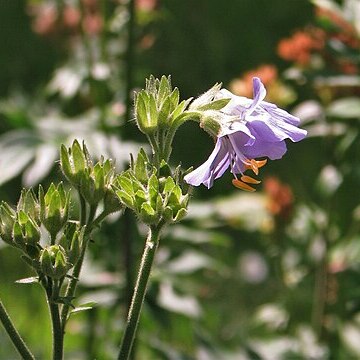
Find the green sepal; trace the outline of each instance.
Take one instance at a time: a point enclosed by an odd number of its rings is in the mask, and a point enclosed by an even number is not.
[[[141,206],[140,213],[140,217],[143,222],[148,225],[155,224],[159,221],[159,216],[151,206],[149,203],[144,202]]]
[[[62,144],[60,150],[60,165],[63,172],[66,178],[71,182],[73,182],[75,179],[70,161],[69,154],[68,150],[67,149],[64,144]]]
[[[156,204],[156,199],[159,192],[159,181],[156,175],[154,174],[152,174],[148,182],[148,191],[150,203],[153,206],[157,205]]]
[[[204,111],[209,110],[220,110],[226,106],[231,100],[230,98],[224,98],[222,99],[216,100],[208,103],[199,107],[198,110]]]
[[[173,220],[173,222],[178,222],[184,218],[187,214],[187,209],[183,208],[182,208],[176,213],[176,215]]]
[[[163,103],[159,111],[158,119],[159,123],[159,127],[160,127],[164,128],[170,126],[169,121],[172,105],[171,100],[168,96]]]
[[[74,141],[71,148],[71,152],[75,174],[82,174],[86,168],[87,164],[86,158],[84,152],[79,143],[76,139]]]
[[[16,213],[6,202],[2,201],[0,205],[0,237],[7,243],[13,246],[14,246],[12,234],[13,232],[14,223],[16,219]]]
[[[136,179],[142,183],[147,183],[148,179],[148,172],[147,168],[148,168],[149,161],[148,157],[143,148],[141,148],[138,155],[135,163],[134,174]]]
[[[115,192],[118,197],[123,204],[128,207],[134,210],[135,208],[135,202],[134,197],[130,196],[129,194],[122,190],[115,190]]]
[[[59,279],[65,276],[69,268],[69,265],[67,259],[65,250],[59,245],[53,245],[43,249],[41,252],[40,259],[39,259],[41,270],[45,275],[55,279]]]

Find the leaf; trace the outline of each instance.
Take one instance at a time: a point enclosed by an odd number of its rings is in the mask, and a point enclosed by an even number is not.
[[[39,277],[30,277],[21,279],[15,281],[15,283],[24,284],[40,283],[39,282]]]

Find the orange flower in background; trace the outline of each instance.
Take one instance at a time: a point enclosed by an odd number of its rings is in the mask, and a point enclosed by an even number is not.
[[[34,32],[40,35],[50,35],[55,32],[56,28],[57,12],[54,6],[47,5],[45,6],[31,6],[29,9],[29,13],[33,16],[32,27]]]
[[[294,200],[293,194],[291,189],[289,185],[283,183],[275,177],[270,177],[264,180],[264,189],[266,194],[268,198],[268,203],[267,207],[269,211],[273,216],[286,220],[290,217],[292,212]]]
[[[79,10],[77,8],[70,6],[65,6],[64,10],[63,11],[63,22],[65,27],[71,29],[76,29],[80,22],[81,15]]]
[[[252,80],[254,76],[260,78],[263,83],[267,88],[267,101],[273,102],[285,106],[293,102],[296,97],[293,91],[279,79],[278,74],[278,70],[274,65],[270,64],[264,64],[255,69],[249,71],[245,73],[242,77],[236,78],[230,82],[229,87],[230,91],[236,95],[248,97],[251,97],[253,89],[252,86]]]
[[[135,0],[135,5],[138,10],[146,11],[146,12],[154,10],[157,6],[158,2],[158,0]]]
[[[319,29],[313,29],[309,31],[297,31],[289,38],[281,40],[278,46],[277,51],[279,56],[285,60],[290,61],[294,61],[301,65],[305,65],[309,63],[311,54],[313,50],[321,50],[324,46],[324,32]]]
[[[230,91],[237,95],[239,95],[247,97],[251,97],[253,92],[253,78],[256,77],[260,78],[262,82],[265,86],[269,86],[273,81],[277,80],[278,75],[278,71],[274,65],[266,64],[267,65],[262,65],[256,69],[247,72],[240,78],[235,79],[230,83],[229,88],[230,86]]]

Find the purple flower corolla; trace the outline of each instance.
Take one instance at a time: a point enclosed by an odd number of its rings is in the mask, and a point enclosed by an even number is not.
[[[202,183],[209,188],[213,185],[214,180],[220,177],[229,167],[236,179],[234,185],[251,191],[255,190],[244,183],[259,183],[255,179],[243,175],[247,169],[251,169],[257,174],[258,168],[264,165],[265,161],[256,161],[255,158],[266,157],[272,160],[281,158],[287,151],[285,140],[289,139],[294,142],[301,141],[308,133],[298,127],[300,119],[279,108],[274,104],[263,101],[266,95],[266,90],[259,78],[253,78],[253,87],[254,99],[234,95],[226,89],[219,90],[213,99],[216,100],[229,98],[229,102],[221,111],[224,120],[220,122],[220,128],[215,147],[208,160],[184,178],[186,182],[194,186],[198,186]],[[237,180],[236,174],[242,174],[241,181]]]

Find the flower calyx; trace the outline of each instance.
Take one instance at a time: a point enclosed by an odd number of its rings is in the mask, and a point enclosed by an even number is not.
[[[45,194],[43,188],[40,184],[39,189],[40,217],[41,221],[44,226],[50,234],[52,239],[55,239],[56,236],[66,223],[68,219],[69,215],[70,199],[70,191],[65,192],[62,182],[57,185],[57,186],[52,182],[46,193]]]
[[[146,84],[145,88],[137,93],[135,99],[135,112],[137,125],[141,132],[147,135],[152,135],[160,131],[174,129],[181,125],[181,116],[191,100],[191,99],[180,101],[180,97],[178,88],[172,88],[170,76],[162,76],[160,80],[150,75],[150,78],[146,80]]]
[[[39,263],[41,271],[44,275],[54,279],[60,279],[64,277],[67,273],[71,266],[68,261],[66,253],[64,249],[61,245],[52,245],[46,247],[42,250],[40,254]]]
[[[184,195],[179,183],[176,183],[171,175],[164,176],[163,174],[168,174],[170,170],[169,166],[162,160],[159,174],[155,168],[150,166],[146,155],[144,151],[140,151],[136,161],[128,170],[118,176],[114,184],[114,190],[120,201],[127,207],[133,210],[142,221],[148,225],[156,225],[160,223],[168,223],[180,221],[186,215],[186,211],[189,198],[188,194]]]

